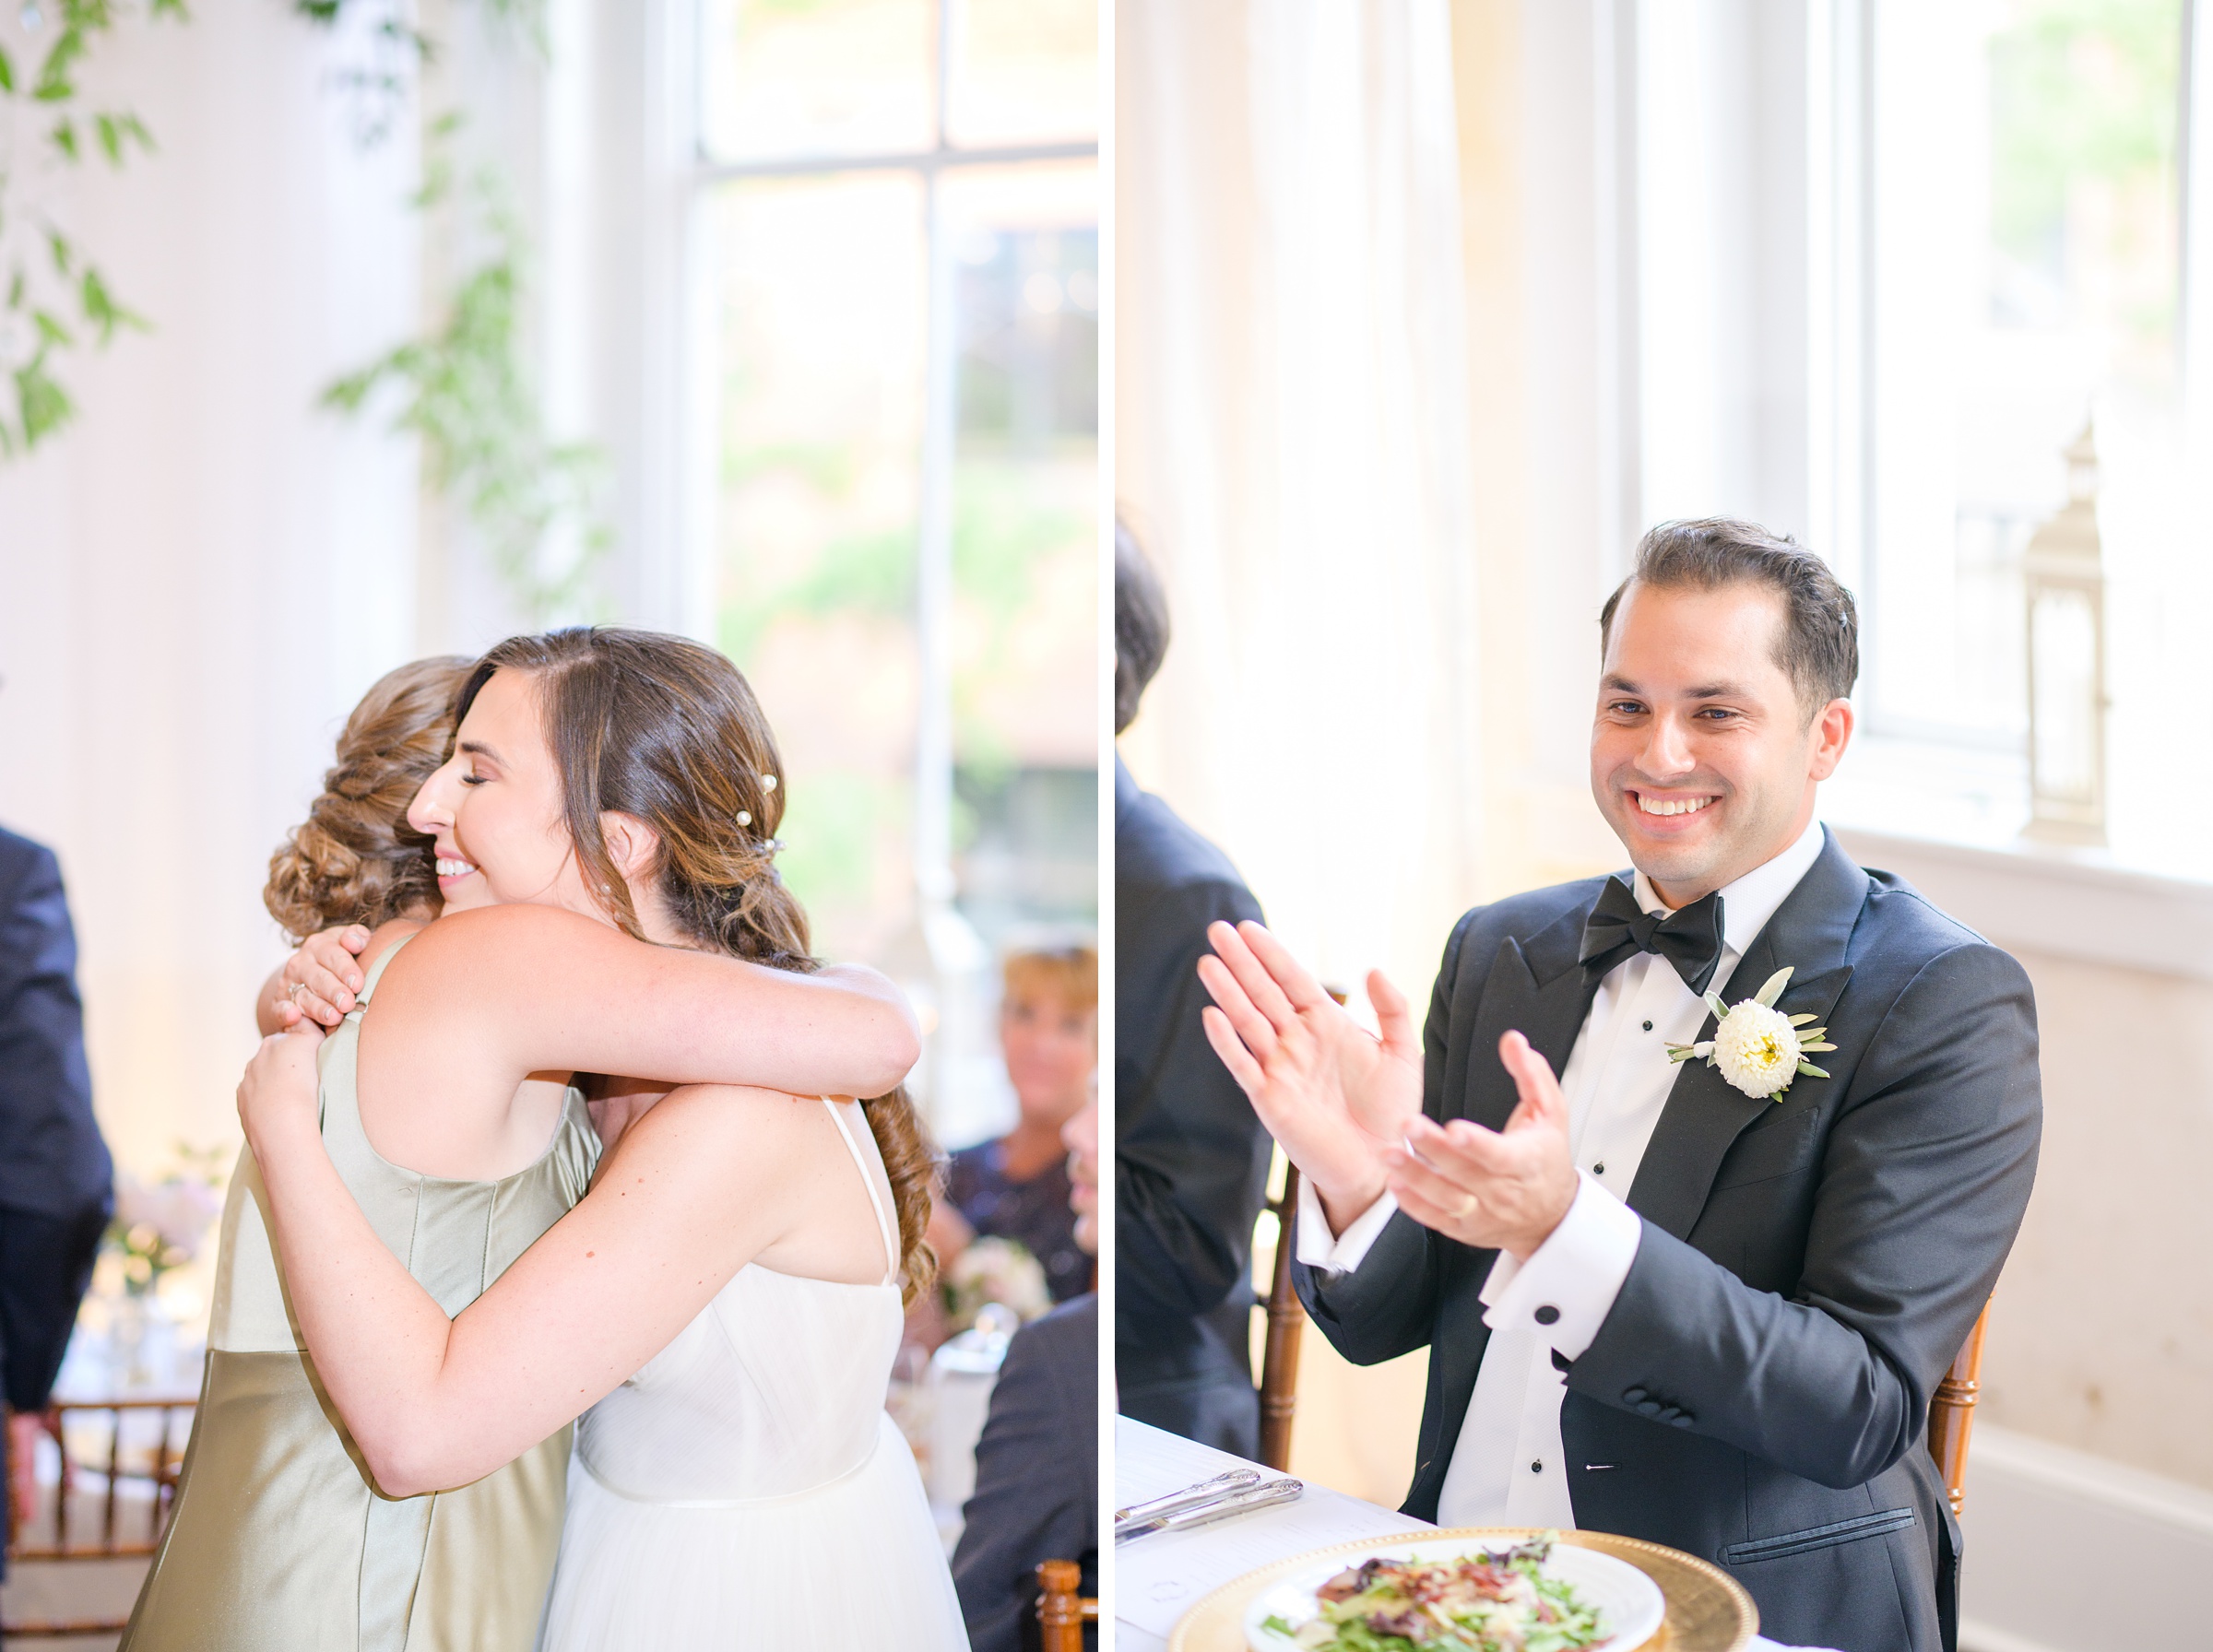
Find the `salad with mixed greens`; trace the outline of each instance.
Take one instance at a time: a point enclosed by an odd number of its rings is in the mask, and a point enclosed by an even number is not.
[[[1320,1611],[1296,1627],[1279,1615],[1267,1618],[1264,1625],[1306,1652],[1580,1652],[1608,1644],[1596,1609],[1580,1601],[1569,1585],[1543,1574],[1555,1532],[1509,1549],[1435,1561],[1371,1558],[1331,1577],[1316,1590]]]

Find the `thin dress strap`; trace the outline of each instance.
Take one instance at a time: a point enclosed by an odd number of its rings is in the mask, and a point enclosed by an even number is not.
[[[839,1105],[825,1095],[822,1100],[853,1159],[878,1222],[887,1258],[887,1273],[884,1284],[897,1284],[901,1253],[895,1223],[883,1208],[868,1165],[845,1119]]]
[[[356,997],[356,1009],[369,1002],[383,974],[394,957],[422,931],[417,930],[400,938],[383,952],[366,973],[363,985]]]

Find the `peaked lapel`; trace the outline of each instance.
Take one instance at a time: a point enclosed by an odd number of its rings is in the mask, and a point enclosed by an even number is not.
[[[1849,941],[1871,885],[1826,828],[1823,852],[1746,950],[1722,996],[1731,1004],[1753,996],[1778,969],[1793,966],[1793,979],[1775,1007],[1786,1014],[1810,1013],[1825,1022],[1853,972],[1847,960]],[[1742,1130],[1775,1103],[1739,1092],[1702,1058],[1684,1061],[1626,1201],[1633,1210],[1677,1238],[1686,1238],[1702,1210],[1719,1166]],[[1709,1013],[1697,1037],[1701,1043],[1712,1035],[1717,1019]],[[1823,1082],[1800,1076],[1793,1085]]]
[[[1596,982],[1585,983],[1578,960],[1582,929],[1598,895],[1594,889],[1592,900],[1572,909],[1523,942],[1506,938],[1488,975],[1472,1035],[1459,1050],[1460,1074],[1448,1073],[1449,1092],[1461,1096],[1461,1115],[1494,1129],[1502,1129],[1519,1100],[1515,1085],[1496,1055],[1498,1041],[1509,1031],[1521,1031],[1557,1074],[1562,1072],[1596,993]]]

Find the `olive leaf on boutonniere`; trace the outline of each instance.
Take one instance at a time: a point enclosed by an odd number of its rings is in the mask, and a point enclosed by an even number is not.
[[[1786,1016],[1773,1008],[1794,971],[1787,966],[1771,976],[1754,997],[1727,1007],[1717,993],[1705,994],[1705,1000],[1718,1020],[1713,1039],[1694,1044],[1666,1044],[1671,1063],[1701,1057],[1722,1073],[1727,1082],[1746,1094],[1780,1103],[1798,1073],[1828,1079],[1828,1073],[1804,1058],[1807,1053],[1833,1050],[1835,1044],[1825,1042],[1827,1028],[1805,1026],[1817,1018],[1811,1014]]]

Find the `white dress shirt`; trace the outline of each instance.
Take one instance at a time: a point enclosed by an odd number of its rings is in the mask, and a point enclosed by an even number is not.
[[[1665,959],[1648,952],[1634,955],[1604,976],[1561,1077],[1580,1188],[1567,1218],[1524,1264],[1500,1252],[1480,1294],[1491,1335],[1439,1497],[1438,1520],[1444,1526],[1506,1525],[1568,1528],[1576,1524],[1563,1459],[1560,1418],[1566,1378],[1551,1362],[1554,1350],[1570,1362],[1584,1353],[1607,1317],[1637,1255],[1642,1223],[1624,1202],[1675,1080],[1664,1045],[1694,1042],[1709,1009]],[[1745,950],[1819,856],[1825,835],[1817,820],[1789,848],[1722,890],[1724,945],[1710,990],[1722,992]],[[1338,1274],[1356,1269],[1398,1207],[1389,1192],[1334,1237],[1310,1182],[1302,1182],[1297,1242],[1299,1261]],[[1648,914],[1668,910],[1641,871],[1634,879],[1634,897]]]

